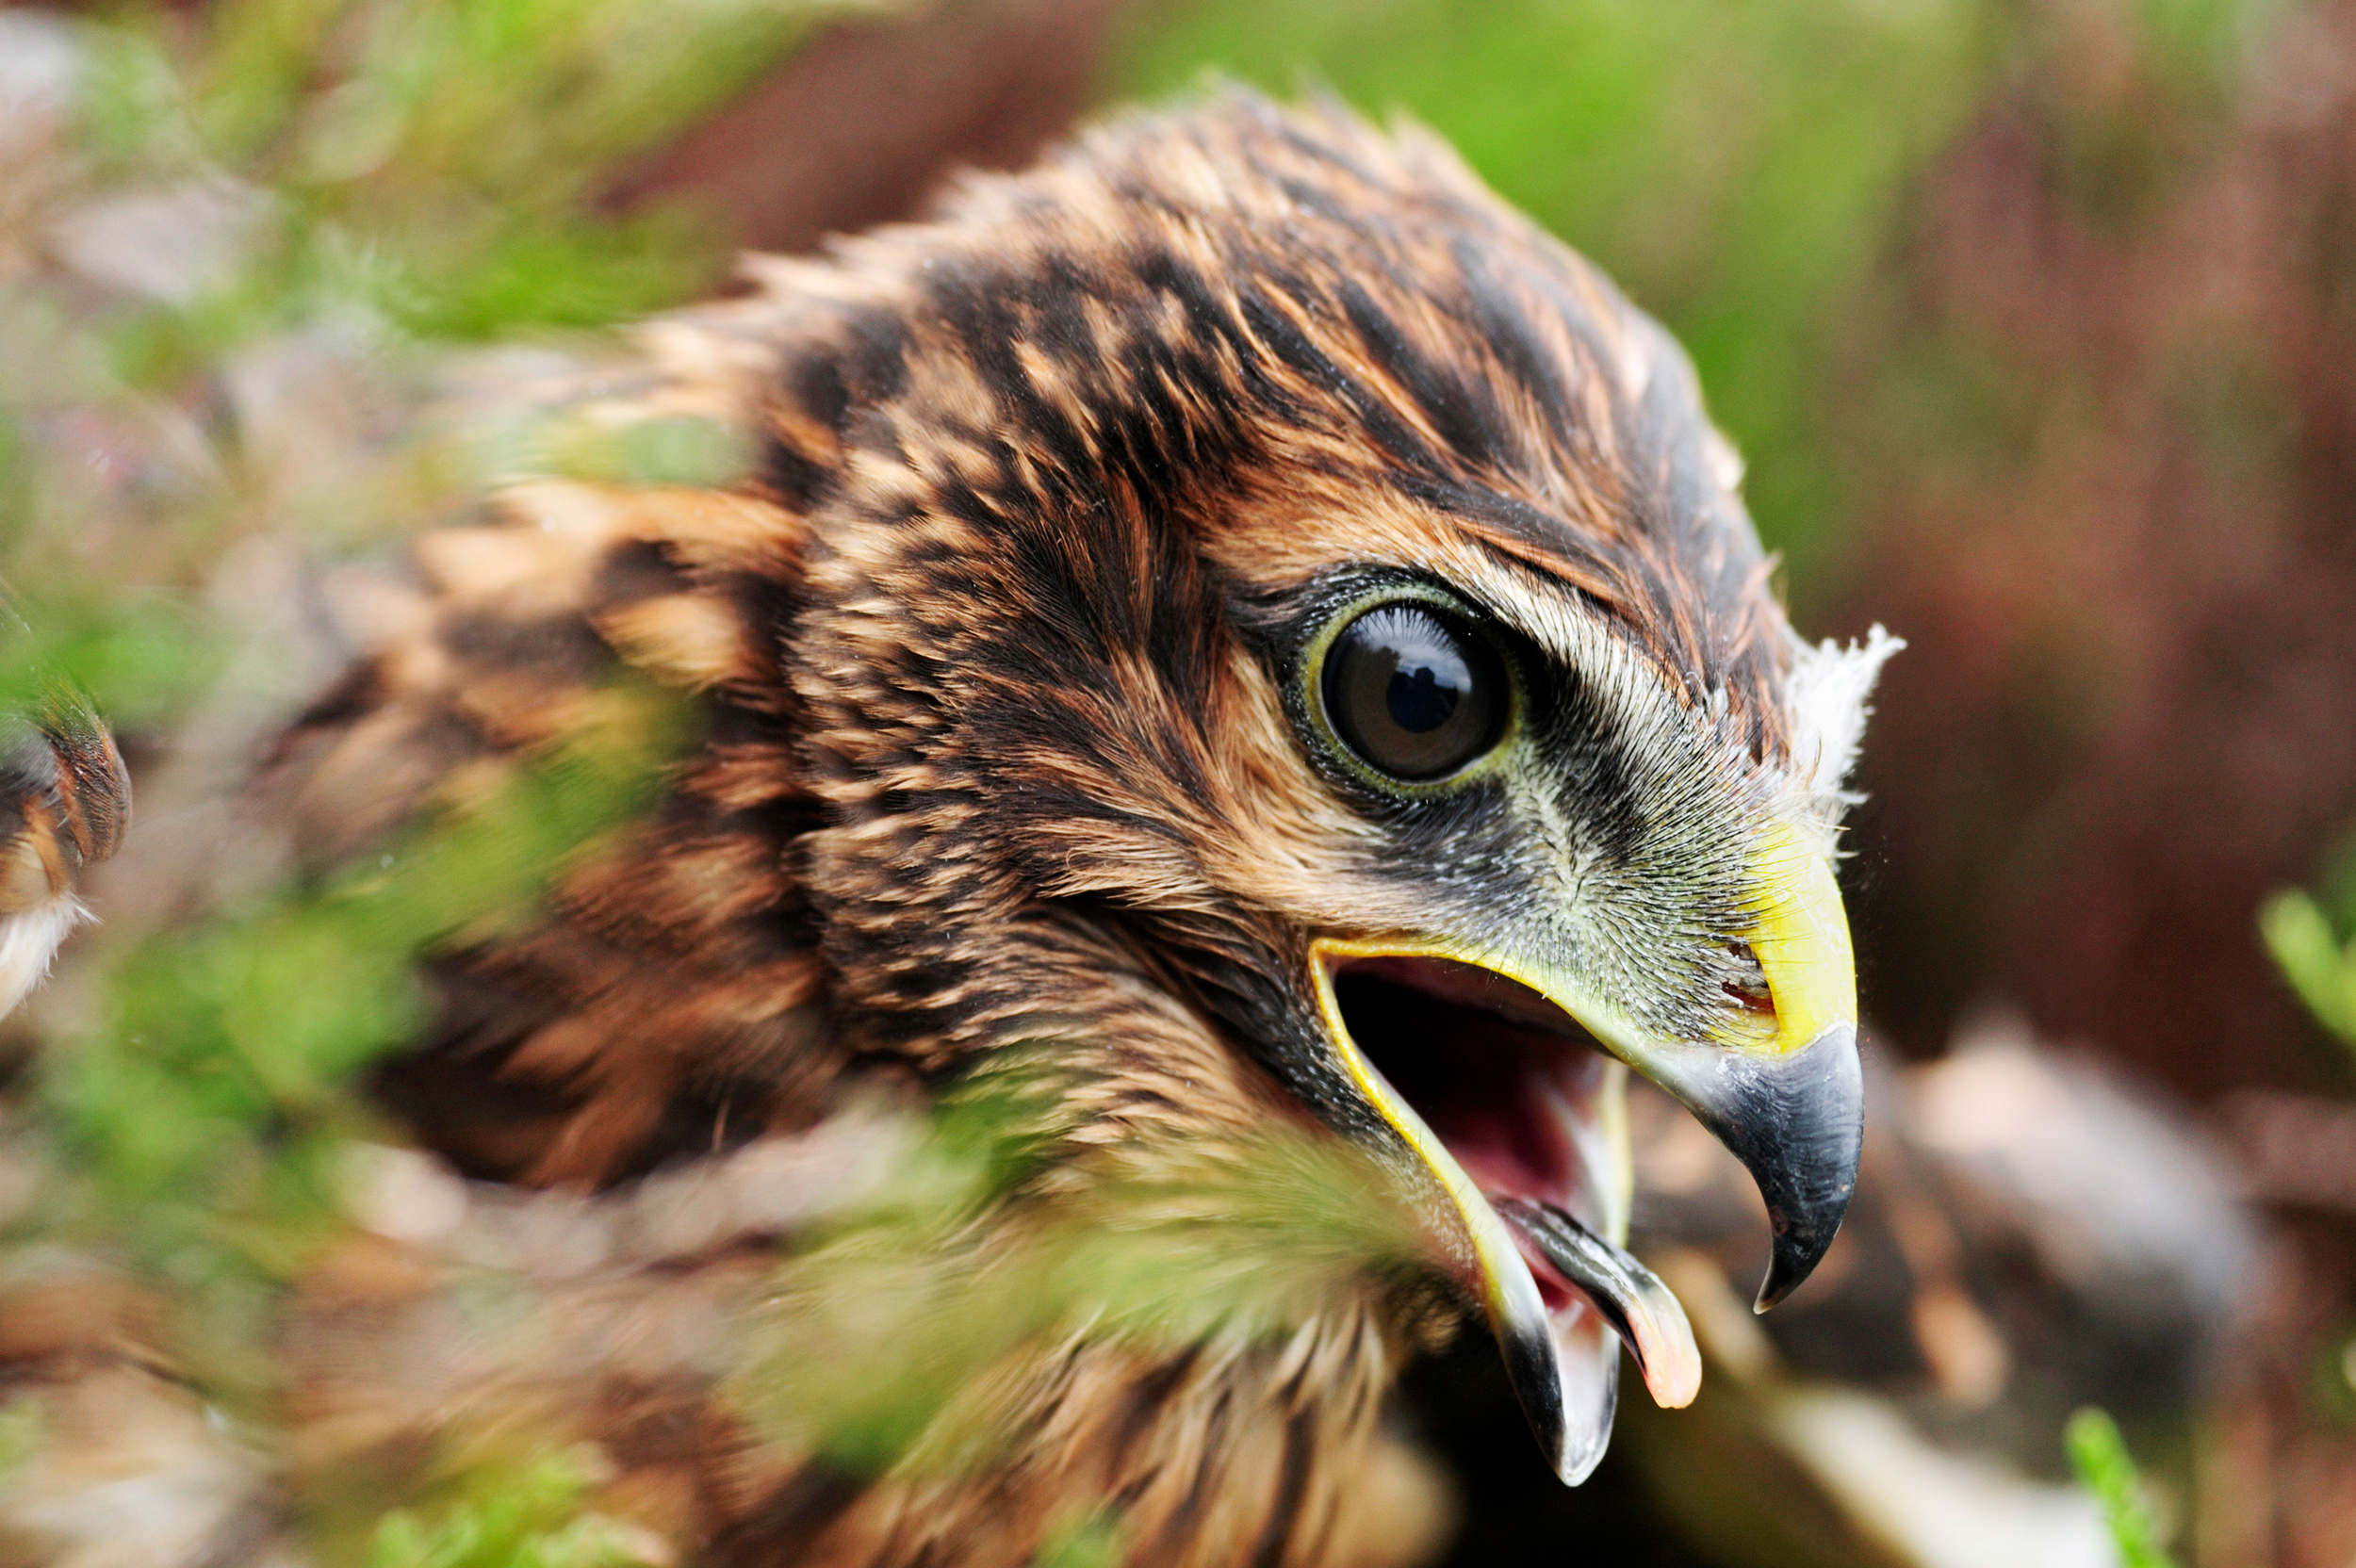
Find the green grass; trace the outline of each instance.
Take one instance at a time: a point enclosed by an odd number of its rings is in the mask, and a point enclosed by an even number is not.
[[[2175,1568],[2174,1560],[2158,1545],[2154,1521],[2143,1494],[2141,1478],[2114,1420],[2103,1411],[2090,1407],[2077,1411],[2069,1421],[2065,1434],[2068,1455],[2082,1485],[2096,1497],[2119,1555],[2122,1568]]]

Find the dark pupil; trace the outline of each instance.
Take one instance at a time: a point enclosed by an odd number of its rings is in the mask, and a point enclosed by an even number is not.
[[[1387,703],[1391,717],[1402,729],[1419,734],[1439,728],[1456,709],[1462,686],[1454,678],[1444,681],[1429,663],[1410,669],[1396,668],[1388,683]]]
[[[1407,779],[1432,778],[1456,771],[1495,744],[1504,712],[1504,675],[1486,641],[1436,612],[1417,605],[1389,605],[1367,612],[1343,630],[1329,652],[1322,686],[1329,717],[1340,738],[1365,760],[1383,772]]]

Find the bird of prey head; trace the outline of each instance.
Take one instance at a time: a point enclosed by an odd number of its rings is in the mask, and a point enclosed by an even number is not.
[[[459,1125],[515,1100],[411,1087],[426,1135],[479,1172],[559,1182],[641,1168],[679,1106],[739,1105],[732,1126],[808,1124],[830,1084],[876,1067],[939,1084],[1043,1039],[1084,1065],[1065,1111],[1071,1180],[1111,1179],[1129,1156],[1280,1123],[1349,1143],[1425,1223],[1431,1266],[1491,1325],[1550,1463],[1576,1482],[1604,1450],[1623,1342],[1663,1403],[1691,1398],[1700,1365],[1677,1301],[1625,1249],[1631,1185],[1621,1094],[1631,1069],[1687,1104],[1755,1173],[1775,1230],[1762,1309],[1805,1280],[1839,1226],[1859,1156],[1861,1102],[1851,945],[1833,871],[1837,820],[1873,675],[1890,645],[1808,647],[1790,629],[1686,357],[1592,267],[1502,204],[1431,137],[1230,93],[1187,111],[1113,123],[1022,175],[969,180],[931,220],[841,242],[821,261],[759,263],[752,295],[649,328],[647,378],[622,390],[652,412],[716,415],[752,433],[758,462],[726,487],[516,486],[499,522],[420,542],[428,612],[286,743],[311,817],[352,840],[427,798],[433,781],[560,735],[608,655],[702,693],[704,735],[639,839],[573,876],[544,928],[447,959],[440,1052],[563,1086],[541,1135]],[[1142,1458],[1123,1496],[1167,1481],[1179,1518],[1205,1485]],[[1197,1388],[1209,1363],[1172,1362],[1156,1388]]]
[[[1619,1110],[1624,1070],[1648,1076],[1691,1108],[1755,1173],[1775,1233],[1761,1310],[1802,1282],[1833,1238],[1854,1181],[1862,1118],[1851,946],[1832,863],[1841,785],[1881,643],[1853,654],[1796,642],[1683,353],[1585,262],[1503,206],[1429,136],[1384,137],[1338,113],[1292,116],[1239,94],[1206,111],[1116,125],[1021,179],[973,184],[939,224],[883,232],[775,281],[810,314],[765,414],[774,438],[766,480],[812,532],[786,642],[810,775],[828,820],[807,845],[837,1010],[872,1048],[939,1061],[1037,1033],[1108,1027],[1073,972],[1129,970],[1151,980],[1325,1127],[1370,1151],[1443,1223],[1440,1264],[1486,1312],[1549,1461],[1575,1482],[1603,1452],[1622,1340],[1664,1404],[1691,1398],[1700,1367],[1676,1300],[1624,1249],[1631,1182]],[[1149,1065],[1137,1094],[1174,1092]]]

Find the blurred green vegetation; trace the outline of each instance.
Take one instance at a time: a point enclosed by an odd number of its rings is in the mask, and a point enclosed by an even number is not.
[[[679,725],[675,707],[652,694],[623,690],[578,742],[507,777],[483,800],[425,828],[322,889],[286,889],[251,908],[155,936],[112,955],[103,1024],[46,1063],[41,1085],[43,1119],[64,1166],[41,1217],[45,1237],[100,1248],[181,1291],[177,1331],[216,1397],[247,1406],[274,1388],[268,1344],[254,1331],[270,1291],[299,1274],[346,1225],[341,1161],[349,1143],[376,1130],[352,1090],[368,1065],[410,1037],[420,1015],[414,956],[528,921],[546,885],[647,804]]]
[[[505,1466],[478,1466],[464,1474],[449,1497],[425,1510],[396,1510],[383,1518],[371,1535],[366,1560],[368,1568],[627,1568],[648,1560],[644,1543],[632,1539],[622,1527],[585,1510],[596,1464],[576,1452],[564,1451]]]
[[[424,336],[487,336],[536,325],[597,325],[676,301],[711,283],[725,253],[720,237],[674,209],[619,218],[597,210],[602,183],[767,70],[813,21],[835,11],[881,8],[853,0],[702,0],[662,7],[632,0],[223,0],[192,27],[158,18],[108,37],[85,102],[90,143],[124,166],[221,170],[270,189],[285,225],[248,272],[180,323],[200,335],[237,332],[248,312],[316,303],[320,293],[358,295]]]
[[[2099,1500],[2123,1568],[2175,1568],[2173,1560],[2157,1544],[2155,1525],[2143,1493],[2141,1478],[2116,1423],[2106,1412],[2090,1407],[2074,1413],[2067,1426],[2066,1440],[2070,1462],[2082,1484]]]
[[[1170,1351],[1195,1345],[1235,1347],[1283,1336],[1329,1303],[1363,1295],[1370,1277],[1409,1277],[1421,1234],[1412,1213],[1368,1197],[1388,1189],[1364,1154],[1290,1127],[1270,1127],[1245,1149],[1220,1148],[1187,1167],[1157,1161],[1152,1174],[1071,1191],[1014,1225],[984,1223],[995,1204],[1026,1185],[1059,1097],[1054,1058],[1001,1061],[944,1097],[924,1135],[873,1196],[795,1236],[792,1266],[748,1328],[737,1397],[770,1434],[855,1473],[876,1473],[905,1460],[957,1473],[999,1462],[996,1394],[987,1373],[1060,1343],[1084,1320],[1091,1339]],[[1101,1522],[1073,1521],[1064,1560],[1092,1561],[1107,1548]]]
[[[2260,913],[2263,938],[2288,983],[2318,1022],[2356,1054],[2356,834],[2351,834],[2326,864],[2320,895],[2289,889],[2276,895]]]

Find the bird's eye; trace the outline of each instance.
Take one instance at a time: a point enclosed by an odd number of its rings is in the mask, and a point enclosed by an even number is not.
[[[1499,658],[1483,636],[1443,612],[1416,603],[1395,603],[1366,611],[1340,632],[1327,652],[1320,686],[1328,721],[1344,743],[1372,767],[1402,780],[1424,781],[1449,775],[1491,750],[1500,736],[1509,708],[1507,678]]]

